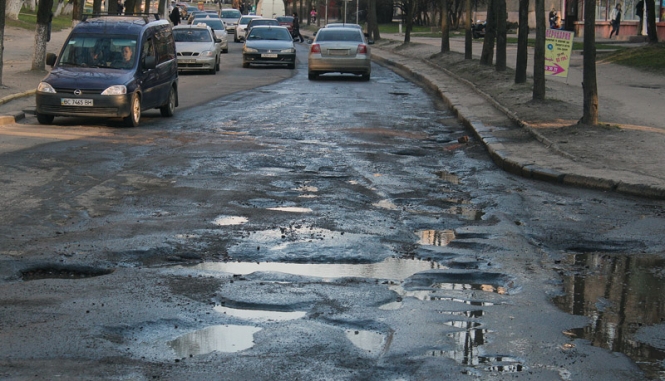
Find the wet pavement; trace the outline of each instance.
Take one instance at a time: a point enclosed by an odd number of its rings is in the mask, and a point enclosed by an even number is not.
[[[171,121],[153,118],[137,129],[67,124],[57,127],[60,133],[88,132],[77,137],[2,153],[1,177],[5,198],[0,216],[6,223],[0,231],[4,243],[0,255],[0,379],[48,379],[54,374],[91,379],[212,379],[304,379],[431,380],[512,379],[551,380],[635,380],[663,378],[657,356],[633,357],[627,346],[607,347],[581,332],[600,311],[627,311],[621,303],[659,295],[640,292],[661,278],[665,244],[661,239],[665,203],[597,191],[555,187],[498,170],[480,142],[473,137],[461,144],[459,138],[470,135],[449,110],[423,90],[385,68],[375,65],[369,84],[353,78],[326,78],[313,84],[307,81],[304,62],[294,77],[280,83],[233,94],[177,114]],[[659,321],[629,318],[625,336],[657,350],[662,347]],[[602,279],[614,277],[634,287],[615,289]],[[646,262],[631,268],[623,263],[639,253]],[[28,117],[21,126],[36,133],[43,129]],[[647,310],[662,317],[657,296]],[[258,76],[272,71],[256,69]]]

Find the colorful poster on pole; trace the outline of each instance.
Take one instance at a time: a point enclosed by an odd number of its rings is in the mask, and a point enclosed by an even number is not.
[[[573,32],[555,29],[547,29],[546,32],[545,69],[545,74],[554,76],[567,78],[569,65],[572,49],[574,34]]]

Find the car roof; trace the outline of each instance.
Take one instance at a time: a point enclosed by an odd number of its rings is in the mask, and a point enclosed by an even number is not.
[[[325,28],[353,28],[362,29],[362,28],[359,24],[343,23],[330,23],[325,26]]]
[[[148,26],[169,24],[169,22],[165,20],[150,20],[145,16],[106,16],[102,17],[88,18],[80,22],[74,28],[75,33],[92,33],[115,34],[139,34],[141,30]]]
[[[187,24],[180,24],[176,26],[173,27],[173,30],[188,29],[207,29],[212,31],[212,29],[206,24],[202,23],[198,24],[185,25]]]

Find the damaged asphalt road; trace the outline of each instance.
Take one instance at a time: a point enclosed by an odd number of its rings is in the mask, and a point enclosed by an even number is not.
[[[311,85],[302,66],[294,77],[279,83],[226,96],[206,105],[181,112],[172,120],[152,119],[139,129],[73,125],[61,126],[62,132],[83,131],[84,136],[2,153],[0,179],[3,191],[0,264],[0,379],[54,379],[208,380],[213,379],[439,380],[512,379],[551,380],[640,380],[662,376],[657,353],[663,350],[662,322],[655,318],[638,326],[645,316],[662,317],[662,276],[664,203],[530,181],[497,170],[480,144],[473,140],[449,112],[417,86],[376,65],[369,83],[347,78],[324,78]],[[636,341],[655,354],[636,358],[626,347]],[[626,339],[615,347],[604,338],[619,330]],[[24,124],[24,128],[39,132],[40,126]]]

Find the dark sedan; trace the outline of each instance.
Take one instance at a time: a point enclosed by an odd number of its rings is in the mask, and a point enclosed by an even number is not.
[[[255,26],[249,33],[243,47],[243,67],[247,68],[252,64],[277,65],[286,65],[290,70],[295,68],[296,51],[293,40],[290,33],[286,27],[280,26]]]

